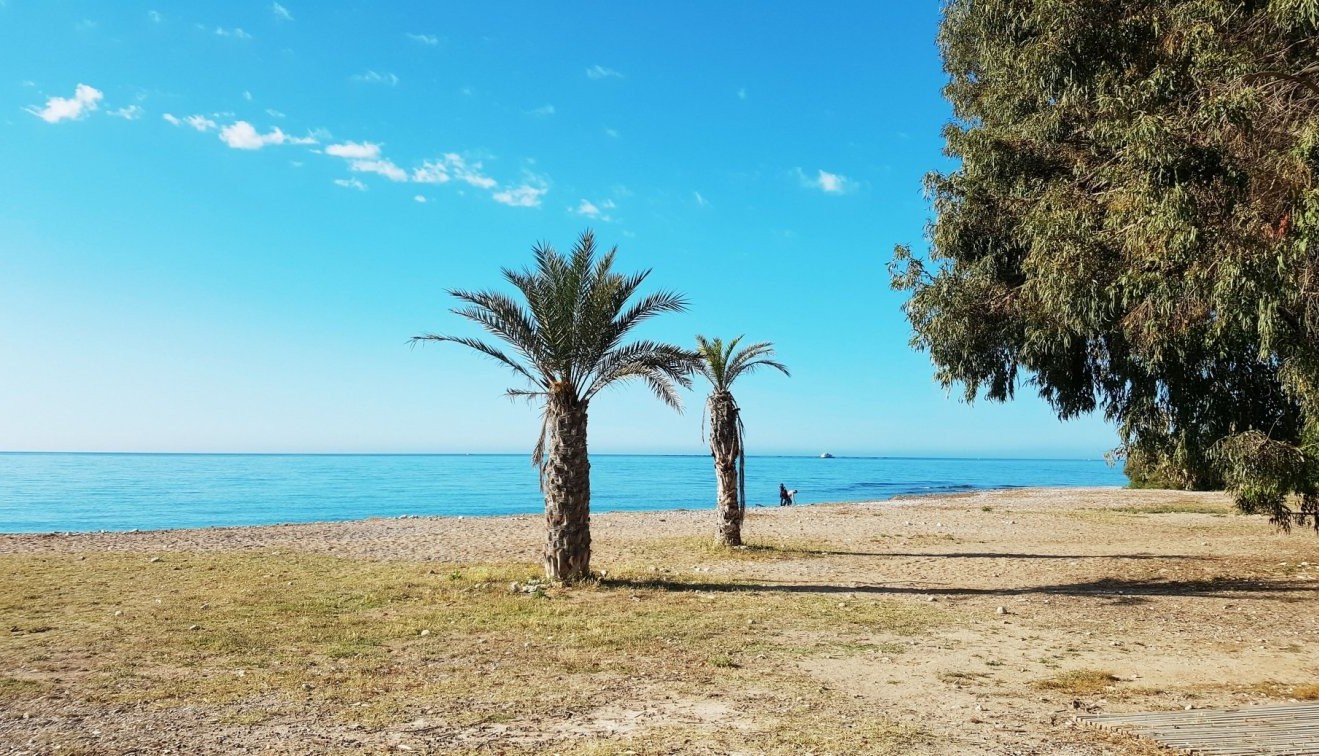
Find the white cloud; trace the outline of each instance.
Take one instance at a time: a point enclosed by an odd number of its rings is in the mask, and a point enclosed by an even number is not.
[[[822,170],[818,170],[815,177],[809,176],[799,168],[794,171],[804,186],[820,190],[829,194],[844,194],[856,188],[856,182],[843,175]]]
[[[438,46],[439,42],[439,38],[435,35],[411,33],[407,33],[405,36],[411,40],[427,46]]]
[[[620,79],[624,78],[623,74],[619,71],[598,65],[594,65],[586,69],[586,74],[588,78],[595,80],[610,78],[616,78]]]
[[[277,19],[284,21],[293,21],[294,18],[290,11],[284,6],[277,2],[272,4],[271,10]]]
[[[350,179],[335,179],[334,183],[340,187],[355,189],[361,191],[367,191],[367,186],[362,182],[354,177]]]
[[[161,23],[164,19],[161,13],[155,10],[148,10],[147,15],[148,19],[154,23]]]
[[[238,121],[233,124],[223,127],[220,131],[220,139],[233,149],[256,150],[269,145],[299,144],[303,145],[313,144],[317,141],[311,137],[300,138],[289,136],[277,127],[265,134],[261,134],[249,123],[245,121]]]
[[[85,84],[79,83],[72,98],[50,97],[43,108],[28,107],[27,111],[39,117],[48,123],[56,123],[63,120],[77,120],[82,118],[87,114],[98,109],[98,102],[103,99],[103,92]]]
[[[454,180],[460,181],[481,189],[493,189],[498,182],[482,173],[483,165],[479,162],[469,163],[458,153],[447,153],[442,158],[424,161],[412,174],[412,181],[416,183],[441,184]]]
[[[424,161],[420,167],[413,170],[412,181],[416,183],[433,184],[441,184],[449,182],[451,178],[447,165],[441,161]]]
[[[536,186],[529,183],[525,183],[517,187],[494,193],[492,197],[496,202],[515,207],[539,207],[541,203],[541,197],[548,192],[548,187],[543,186]]]
[[[219,125],[213,120],[205,117],[199,114],[182,119],[183,123],[200,132],[205,132],[216,129]]]
[[[427,202],[427,198],[423,195],[417,194],[419,195],[414,195],[413,199],[418,203],[422,203],[423,204]]]
[[[817,184],[819,188],[828,193],[842,193],[847,191],[851,187],[852,183],[849,179],[841,175],[828,172],[823,170],[818,170]]]
[[[698,206],[703,207],[708,207],[709,203],[707,199],[703,197],[702,193],[698,192],[693,192],[695,200]]]
[[[365,142],[360,143],[354,142],[328,145],[325,149],[326,154],[347,159],[364,160],[377,159],[380,155],[380,144]]]
[[[265,112],[271,117],[281,119],[285,118],[285,114],[283,112],[276,110],[272,108],[267,108]]]
[[[245,90],[241,93],[245,101],[251,102],[254,98],[253,94],[249,90]]]
[[[444,157],[455,178],[475,187],[485,189],[493,189],[497,183],[494,179],[481,173],[482,166],[480,162],[469,164],[459,155],[455,153],[448,153]]]
[[[527,115],[537,118],[545,118],[554,115],[556,111],[555,107],[551,104],[547,104],[526,112]]]
[[[130,105],[125,107],[114,110],[108,111],[108,115],[125,119],[126,120],[136,120],[140,119],[144,111],[140,106],[134,105]]]
[[[237,27],[231,29],[227,29],[220,27],[216,27],[215,31],[215,35],[222,37],[246,40],[252,39],[252,36],[241,28]]]
[[[351,80],[356,82],[374,84],[382,84],[390,86],[396,86],[399,81],[398,77],[392,73],[380,73],[373,70],[369,70],[361,74],[352,75]]]
[[[182,120],[170,113],[166,113],[162,115],[163,119],[169,123],[175,126],[179,126],[182,124]]]
[[[605,200],[598,205],[586,199],[582,199],[576,208],[571,209],[573,213],[586,217],[603,221],[613,221],[612,217],[605,211],[615,208],[615,203],[611,200]]]
[[[403,182],[408,180],[408,173],[389,160],[385,159],[377,160],[354,160],[350,165],[352,171],[374,173],[385,177],[394,182]]]

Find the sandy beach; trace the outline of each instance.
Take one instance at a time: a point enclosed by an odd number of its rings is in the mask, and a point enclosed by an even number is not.
[[[831,646],[829,652],[762,656],[772,664],[925,735],[916,751],[930,753],[1160,753],[1147,743],[1077,725],[1076,713],[1167,710],[1285,702],[1319,681],[1319,537],[1306,529],[1280,534],[1261,517],[1236,515],[1223,494],[1110,489],[1026,489],[880,502],[751,509],[743,532],[749,543],[812,544],[774,559],[727,559],[710,550],[674,548],[710,536],[714,519],[709,510],[594,515],[594,569],[680,581],[694,593],[732,583],[744,591],[829,597],[838,607],[880,601],[939,609],[946,620],[916,636]],[[12,641],[1,656],[8,680],[60,679],[62,694],[0,696],[0,751],[147,752],[190,742],[169,737],[170,728],[202,735],[223,729],[222,750],[233,752],[384,751],[502,751],[617,752],[626,748],[617,738],[669,727],[688,733],[682,752],[719,752],[704,739],[712,732],[775,716],[773,710],[741,706],[732,694],[705,697],[614,679],[610,707],[566,714],[566,723],[518,722],[420,728],[405,720],[352,730],[314,706],[240,728],[215,725],[233,702],[105,706],[79,694],[79,680],[98,671],[95,659],[73,660],[39,652],[39,638],[17,643],[23,623],[6,615]],[[131,554],[148,559],[208,553],[316,553],[354,560],[454,566],[537,562],[544,532],[541,517],[422,518],[153,532],[0,536],[0,559]],[[1098,674],[1099,686],[1068,685],[1068,672]]]

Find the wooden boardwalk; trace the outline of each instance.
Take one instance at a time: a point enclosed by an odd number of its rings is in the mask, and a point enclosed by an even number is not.
[[[1258,756],[1319,754],[1319,702],[1222,710],[1197,710],[1145,713],[1077,716],[1077,721],[1104,729],[1128,732],[1192,754],[1210,756]]]

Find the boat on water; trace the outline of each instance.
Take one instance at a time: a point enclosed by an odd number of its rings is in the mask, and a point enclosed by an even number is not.
[[[819,458],[824,459],[830,459],[834,458],[834,455],[826,451],[827,452],[822,452],[819,456]]]

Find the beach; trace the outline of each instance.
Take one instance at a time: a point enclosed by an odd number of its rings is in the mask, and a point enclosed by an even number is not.
[[[743,532],[750,549],[723,551],[709,547],[715,516],[706,510],[596,514],[592,519],[593,565],[602,582],[566,589],[535,581],[544,532],[542,517],[414,517],[240,528],[0,536],[0,562],[12,580],[22,570],[26,594],[8,593],[1,618],[9,631],[0,666],[0,749],[17,753],[162,751],[287,753],[322,751],[641,753],[794,752],[792,707],[805,707],[802,720],[856,721],[860,740],[811,731],[816,752],[1162,754],[1147,742],[1078,725],[1075,715],[1267,704],[1319,696],[1319,539],[1309,530],[1278,533],[1263,517],[1237,515],[1224,494],[1072,488],[993,491],[877,502],[749,509]],[[134,650],[130,683],[106,692],[105,676],[125,672],[124,651],[75,653],[71,634],[136,633],[125,617],[148,615],[147,596],[61,603],[61,582],[80,560],[104,560],[110,570],[188,569],[239,556],[273,568],[293,555],[324,557],[371,570],[407,570],[444,610],[428,619],[466,630],[401,628],[358,654],[392,659],[396,679],[427,678],[433,642],[446,642],[454,680],[468,659],[493,652],[533,677],[532,646],[555,647],[540,625],[522,634],[464,620],[463,590],[502,611],[572,606],[631,612],[651,601],[678,620],[734,600],[740,614],[700,638],[717,645],[701,649],[661,630],[628,648],[572,636],[584,655],[606,661],[552,670],[562,687],[589,687],[574,704],[545,705],[533,681],[486,672],[464,689],[505,715],[470,719],[449,692],[423,686],[391,694],[388,707],[364,691],[341,699],[317,685],[275,675],[262,687],[160,699],[144,694],[153,676],[233,675],[229,653],[253,670],[263,659],[223,645],[182,665]],[[160,618],[160,627],[207,633],[206,613]],[[332,657],[306,676],[334,666],[354,671],[352,657]],[[395,612],[387,602],[370,606],[375,618]]]

